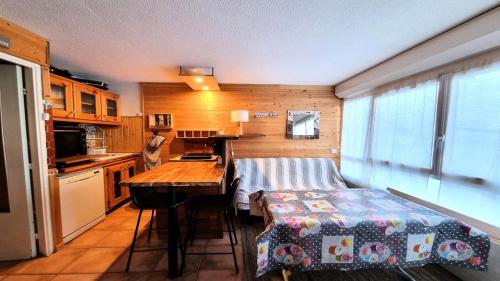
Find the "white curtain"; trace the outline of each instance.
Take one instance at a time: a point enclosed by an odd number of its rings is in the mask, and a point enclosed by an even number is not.
[[[451,84],[444,153],[443,158],[441,184],[438,203],[451,209],[500,227],[500,62],[490,66],[453,75]]]
[[[427,187],[431,171],[435,126],[435,117],[437,97],[437,81],[433,80],[410,87],[406,87],[389,91],[375,98],[374,103],[372,144],[370,156],[372,164],[372,168],[370,180],[370,186],[377,187],[384,189],[390,187],[421,198],[428,198],[428,192]]]
[[[370,118],[370,109],[372,97],[367,95],[366,97],[358,98],[351,100],[345,100],[343,107],[343,115],[342,138],[341,143],[342,147],[341,160],[341,173],[344,178],[356,184],[364,185],[367,184],[367,178],[369,174],[369,167],[366,160],[366,143]]]
[[[390,187],[490,224],[500,228],[500,54],[494,51],[493,56],[454,67],[454,72],[437,77],[438,72],[433,69],[434,77],[430,75],[410,78],[378,88],[368,96],[343,101],[344,106],[342,130],[341,173],[347,179],[362,186],[386,189]],[[442,137],[442,150],[435,150],[437,135]],[[439,94],[443,102],[437,105]],[[436,126],[437,122],[444,126]]]

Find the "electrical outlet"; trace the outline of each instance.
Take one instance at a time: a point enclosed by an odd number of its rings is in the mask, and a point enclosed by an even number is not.
[[[332,154],[337,154],[337,149],[336,148],[332,148],[331,151]]]

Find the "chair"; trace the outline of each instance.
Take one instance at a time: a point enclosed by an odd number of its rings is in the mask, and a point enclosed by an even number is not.
[[[161,250],[164,250],[168,248],[158,248],[150,249],[134,250],[141,218],[142,214],[144,210],[150,210],[152,211],[150,224],[149,225],[147,242],[150,242],[153,221],[155,210],[162,209],[166,209],[170,207],[168,193],[156,191],[153,187],[134,187],[130,186],[129,189],[133,203],[140,209],[130,250],[126,268],[126,272],[128,273],[133,253],[138,252]],[[176,193],[176,205],[183,204],[186,200],[186,194],[182,193]],[[181,255],[183,251],[183,244],[179,230],[178,236]]]
[[[185,268],[185,256],[190,255],[227,254],[232,254],[234,262],[236,273],[239,272],[234,245],[238,244],[235,226],[231,216],[229,212],[233,207],[234,196],[238,187],[240,182],[239,178],[232,180],[234,176],[234,163],[229,163],[226,175],[226,194],[206,194],[193,196],[186,201],[185,205],[188,216],[188,229],[184,243],[184,249],[182,255],[182,260],[181,269]],[[224,220],[226,224],[229,235],[232,252],[216,253],[187,253],[188,244],[188,240],[192,246],[197,231],[196,227],[199,211],[220,212],[224,214]],[[208,232],[211,230],[203,230],[203,232]]]

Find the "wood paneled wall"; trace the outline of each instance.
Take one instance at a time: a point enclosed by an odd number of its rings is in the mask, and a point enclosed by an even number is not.
[[[265,137],[238,140],[234,142],[235,157],[239,158],[246,157],[332,157],[339,165],[339,154],[332,154],[330,149],[335,148],[340,152],[341,112],[341,100],[334,96],[333,87],[325,86],[248,85],[221,84],[221,91],[193,91],[184,84],[174,83],[142,83],[141,87],[145,117],[151,113],[173,113],[174,130],[159,132],[167,138],[167,145],[162,145],[162,157],[166,160],[169,154],[182,153],[183,141],[175,138],[175,129],[205,129],[224,130],[226,134],[237,133],[238,128],[236,123],[230,122],[230,110],[244,109],[250,112],[250,121],[243,124],[245,134],[265,134]],[[287,110],[320,110],[320,140],[290,140],[286,138],[286,126]],[[280,115],[276,118],[265,118],[261,119],[252,117],[255,112],[268,112],[273,111]],[[145,139],[151,135],[151,131],[145,126]]]
[[[0,51],[44,66],[50,65],[49,60],[49,44],[47,40],[36,34],[13,23],[8,21],[5,19],[0,17],[0,34],[10,39],[11,47],[8,49],[4,48],[0,48]]]
[[[106,141],[107,151],[110,152],[142,152],[143,148],[144,139],[143,134],[143,124],[144,124],[142,116],[121,116],[121,126],[110,126],[104,127]]]

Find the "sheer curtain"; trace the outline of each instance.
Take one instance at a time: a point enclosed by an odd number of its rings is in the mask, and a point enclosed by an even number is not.
[[[367,178],[369,175],[369,167],[367,164],[366,154],[368,129],[370,121],[370,111],[372,96],[368,96],[344,101],[343,110],[343,120],[341,146],[342,146],[341,161],[341,172],[343,177],[349,181],[361,185],[365,185],[367,182]]]
[[[500,48],[490,53],[467,59],[460,62],[375,89],[369,96],[345,100],[342,127],[341,174],[348,180],[361,186],[385,189],[389,187],[500,228]]]
[[[500,228],[500,62],[487,67],[473,70],[453,75],[449,96],[449,106],[442,167],[442,176],[438,204],[494,225]]]
[[[372,142],[370,154],[370,159],[372,166],[370,181],[370,186],[384,189],[390,187],[421,198],[429,198],[428,185],[429,177],[431,172],[435,126],[435,120],[437,101],[437,80],[432,80],[409,87],[405,87],[388,91],[376,97],[374,101],[373,124]]]

